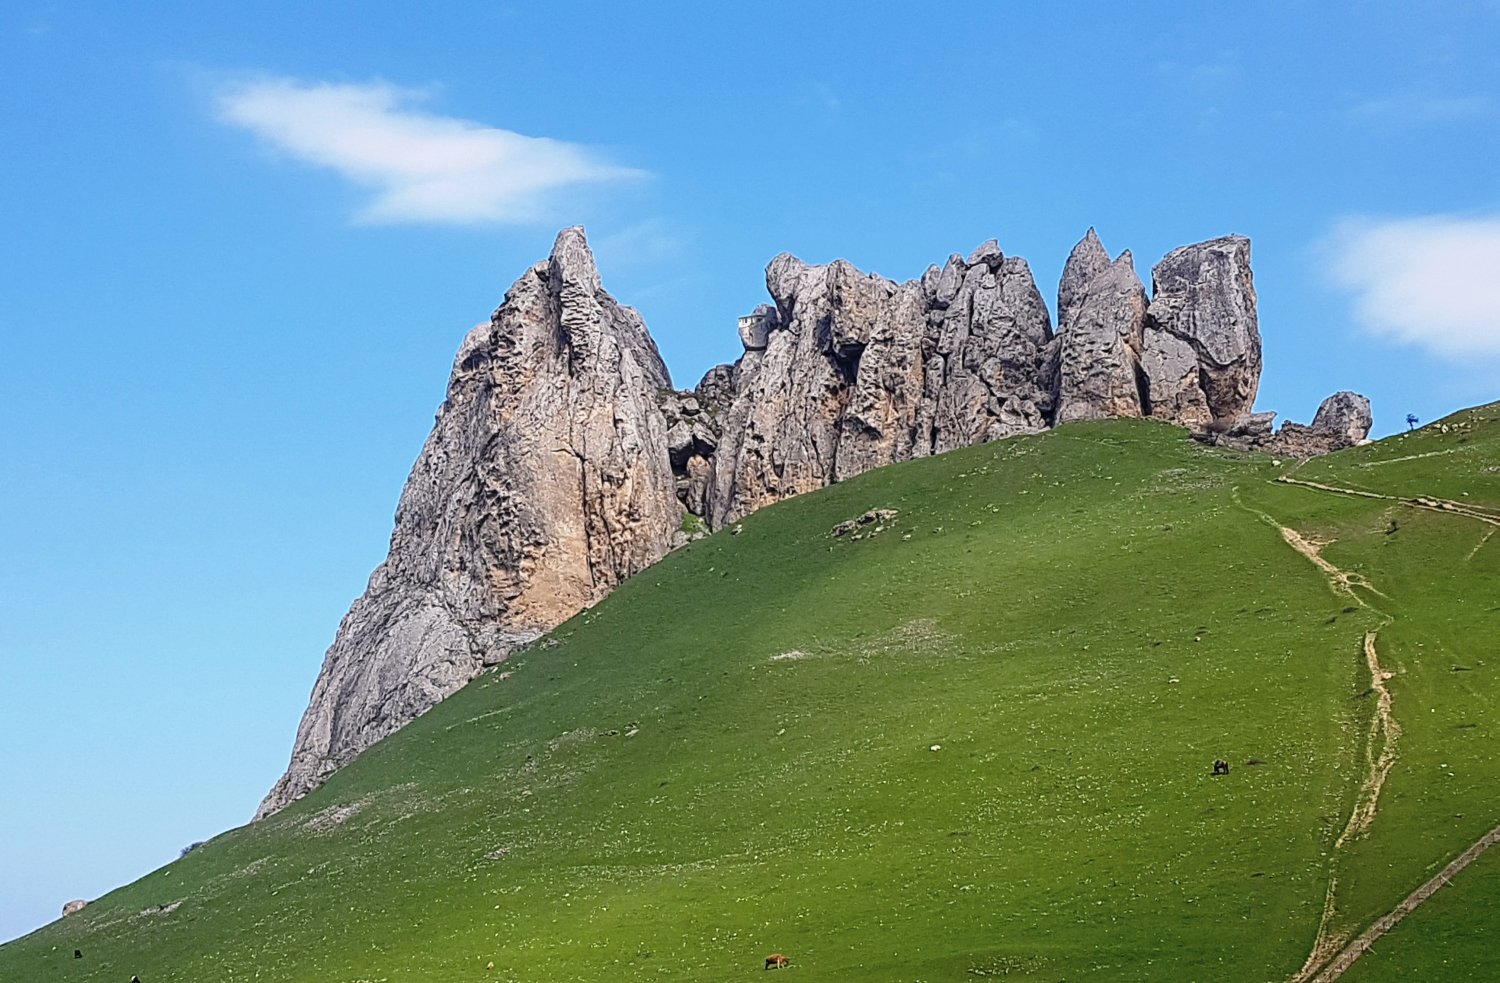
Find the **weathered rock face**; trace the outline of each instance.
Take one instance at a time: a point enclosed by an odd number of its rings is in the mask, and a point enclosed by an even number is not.
[[[1146,316],[1141,363],[1148,386],[1149,415],[1188,426],[1241,417],[1252,409],[1262,366],[1255,294],[1250,266],[1250,242],[1242,236],[1228,236],[1172,250],[1153,270],[1153,294]]]
[[[517,280],[491,321],[469,332],[456,358],[446,399],[400,499],[389,554],[342,622],[298,731],[290,768],[262,803],[258,816],[270,814],[317,785],[331,772],[463,685],[482,668],[603,597],[614,585],[666,554],[683,516],[671,463],[669,430],[657,400],[671,386],[667,371],[639,316],[605,293],[581,228],[560,233],[551,256]],[[700,436],[689,427],[689,444]]]
[[[1145,379],[1140,362],[1148,302],[1144,286],[1136,274],[1129,250],[1112,262],[1092,228],[1069,256],[1059,288],[1058,303],[1059,312],[1056,423],[1078,420],[1142,416]]]
[[[671,468],[676,480],[676,496],[688,512],[700,516],[705,513],[711,470],[710,461],[717,448],[719,431],[713,409],[705,407],[694,392],[667,392],[661,396],[660,406],[667,429],[667,446]]]
[[[715,529],[766,505],[884,465],[1076,420],[1147,415],[1200,428],[1199,438],[1290,453],[1317,453],[1362,440],[1369,427],[1369,401],[1347,392],[1326,400],[1311,428],[1289,423],[1273,436],[1271,413],[1251,414],[1262,362],[1248,240],[1236,235],[1174,250],[1154,269],[1150,303],[1128,251],[1112,261],[1092,229],[1072,252],[1058,291],[1058,335],[1025,260],[1005,256],[993,241],[903,284],[861,272],[843,260],[815,267],[783,253],[765,271],[771,300],[740,320],[741,359],[711,369],[693,391],[676,391],[640,317],[605,294],[581,229],[561,232],[550,258],[517,281],[490,322],[471,331],[457,355],[446,401],[403,493],[388,556],[345,618],[327,655],[298,734],[290,769],[260,807],[265,816],[306,792],[363,749],[421,713],[515,648],[573,615],[707,525]]]
[[[1272,432],[1273,413],[1250,413],[1230,421],[1217,420],[1195,431],[1194,438],[1204,442],[1260,451],[1286,457],[1307,458],[1322,455],[1366,442],[1372,422],[1369,399],[1357,393],[1341,391],[1323,400],[1311,426],[1285,420],[1279,430]]]
[[[931,438],[932,454],[1044,428],[1052,409],[1052,391],[1042,372],[1047,346],[1054,338],[1046,305],[1024,258],[1003,256],[993,239],[981,246],[965,261],[953,255],[940,273],[930,268],[921,280],[928,292],[929,323],[936,327],[933,355],[926,362],[926,394],[936,406]]]
[[[785,254],[772,261],[765,275],[775,310],[761,309],[740,324],[745,353],[731,373],[735,392],[722,421],[705,516],[716,527],[763,506],[882,465],[1044,427],[1051,404],[1051,388],[1042,382],[1044,350],[1051,338],[1049,315],[1024,260],[1008,258],[990,241],[965,260],[954,255],[942,269],[933,267],[919,280],[901,284],[859,271],[845,261],[814,267]],[[714,369],[698,389],[720,391],[725,375],[722,367]]]
[[[1341,390],[1322,402],[1310,426],[1288,421],[1272,436],[1259,444],[1258,449],[1284,456],[1306,458],[1329,453],[1365,442],[1372,423],[1369,399],[1359,394]]]
[[[747,347],[735,370],[735,396],[722,420],[722,439],[714,466],[713,486],[705,514],[714,527],[776,500],[820,487],[831,479],[844,391],[858,363],[859,340],[851,334],[871,321],[893,283],[864,275],[842,261],[827,267],[811,267],[786,254],[775,258],[767,269],[766,284],[777,306],[774,316],[767,313],[758,332],[742,339],[747,345],[763,343],[763,347]]]
[[[1338,392],[1327,398],[1321,404],[1311,425],[1314,430],[1336,436],[1340,440],[1346,442],[1345,446],[1353,446],[1366,441],[1373,422],[1370,402],[1368,397],[1346,390]]]

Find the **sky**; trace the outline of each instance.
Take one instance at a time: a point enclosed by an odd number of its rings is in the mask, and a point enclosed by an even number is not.
[[[286,765],[297,723],[337,622],[385,554],[396,500],[438,407],[457,344],[568,224],[586,226],[608,290],[643,313],[679,387],[740,353],[734,319],[765,300],[763,266],[782,250],[819,263],[837,258],[902,281],[990,238],[1029,261],[1050,303],[1068,250],[1093,225],[1111,251],[1131,249],[1142,277],[1170,248],[1231,232],[1251,236],[1265,363],[1258,406],[1306,423],[1325,395],[1347,387],[1372,397],[1377,435],[1500,396],[1500,1],[926,4],[864,2],[716,4],[396,3],[9,2],[0,18],[0,940],[55,919],[66,900],[95,897],[175,858],[182,847],[243,823]]]

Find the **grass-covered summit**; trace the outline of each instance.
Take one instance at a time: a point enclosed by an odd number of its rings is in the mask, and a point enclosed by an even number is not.
[[[1500,759],[1494,753],[1500,678],[1500,403],[1302,466],[1202,447],[1173,426],[1133,420],[1077,424],[890,467],[764,510],[677,552],[360,757],[304,799],[264,822],[224,834],[182,859],[1,950],[0,981],[203,981],[730,980],[761,972],[766,955],[783,951],[796,978],[827,980],[1281,980],[1294,978],[1315,949],[1329,956],[1500,822]],[[1486,854],[1391,931],[1343,979],[1485,979],[1487,937],[1500,905],[1500,854]],[[874,508],[897,513],[835,538],[831,529]]]

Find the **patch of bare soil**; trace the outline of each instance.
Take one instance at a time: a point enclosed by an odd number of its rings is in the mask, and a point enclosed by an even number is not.
[[[362,811],[364,807],[363,801],[329,806],[310,817],[301,824],[301,828],[305,831],[316,833],[324,833],[332,831]]]

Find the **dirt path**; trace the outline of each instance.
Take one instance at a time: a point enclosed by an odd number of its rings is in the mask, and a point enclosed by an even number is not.
[[[1393,698],[1388,682],[1394,674],[1380,665],[1376,630],[1365,632],[1363,650],[1373,692],[1377,695],[1375,712],[1371,717],[1365,741],[1366,773],[1351,813],[1332,849],[1329,862],[1329,881],[1314,943],[1304,964],[1288,983],[1309,983],[1344,950],[1350,933],[1333,929],[1337,914],[1338,862],[1347,844],[1366,833],[1376,817],[1381,791],[1396,760],[1396,743],[1402,731],[1393,714]],[[1231,496],[1237,505],[1277,530],[1284,542],[1322,571],[1332,591],[1379,615],[1383,626],[1392,619],[1365,600],[1361,590],[1385,596],[1360,574],[1342,570],[1321,555],[1323,545],[1278,522],[1273,516],[1244,504],[1236,487]]]
[[[1316,565],[1325,575],[1335,593],[1346,595],[1362,605],[1364,601],[1354,592],[1353,587],[1359,587],[1381,596],[1386,596],[1376,588],[1361,574],[1343,571],[1322,557],[1321,550],[1323,545],[1307,538],[1291,528],[1282,526],[1262,514],[1262,518],[1274,525],[1288,545]]]
[[[1409,506],[1447,514],[1457,514],[1500,527],[1500,514],[1486,507],[1428,496],[1406,497],[1389,495],[1347,488],[1294,478],[1289,473],[1274,479],[1280,483],[1311,488],[1328,492],[1346,495],[1398,502]]]
[[[1450,448],[1446,449],[1369,462],[1360,463],[1356,466],[1363,468],[1370,468],[1403,462],[1453,454],[1461,450],[1463,448]]]
[[[1337,912],[1337,876],[1331,873],[1318,932],[1308,959],[1288,983],[1333,983],[1379,939],[1500,839],[1500,827],[1494,828],[1350,942],[1346,932],[1334,932],[1331,927]],[[1366,752],[1369,768],[1357,801],[1344,830],[1334,844],[1331,865],[1336,867],[1339,854],[1347,842],[1367,832],[1376,815],[1380,792],[1396,760],[1395,744],[1402,731],[1393,714],[1393,699],[1387,682],[1394,675],[1379,664],[1376,631],[1369,631],[1364,637],[1364,654],[1378,703],[1367,736]],[[1277,528],[1290,546],[1315,564],[1328,578],[1332,589],[1381,614],[1386,624],[1392,620],[1362,599],[1354,587],[1378,592],[1362,577],[1341,571],[1321,556],[1320,545],[1277,523],[1273,517],[1243,505],[1236,489],[1234,501]],[[1462,516],[1500,527],[1500,516],[1478,506],[1427,496],[1411,498],[1385,495],[1297,479],[1287,475],[1279,476],[1276,481],[1333,493],[1391,501],[1446,514]],[[1490,529],[1465,559],[1471,559],[1495,532]]]
[[[1383,668],[1379,662],[1376,630],[1365,633],[1363,647],[1374,690],[1377,696],[1376,712],[1370,723],[1366,746],[1370,769],[1362,786],[1360,797],[1343,832],[1335,843],[1334,850],[1338,851],[1349,840],[1365,833],[1373,821],[1380,793],[1396,758],[1395,748],[1402,731],[1393,714],[1393,697],[1387,682],[1395,674]]]
[[[1378,656],[1377,631],[1368,631],[1364,637],[1363,648],[1373,690],[1377,696],[1376,709],[1367,732],[1365,751],[1368,769],[1354,807],[1343,830],[1333,845],[1330,866],[1334,871],[1347,843],[1367,833],[1377,814],[1380,795],[1386,780],[1397,759],[1396,744],[1402,731],[1393,714],[1393,700],[1388,681],[1395,674],[1381,667]],[[1335,931],[1333,924],[1338,913],[1337,896],[1338,881],[1336,873],[1331,871],[1316,936],[1307,959],[1297,973],[1291,977],[1290,983],[1306,983],[1325,979],[1321,972],[1341,958],[1349,936],[1348,931]]]
[[[1335,594],[1347,597],[1362,606],[1369,608],[1388,620],[1388,616],[1371,606],[1354,588],[1358,588],[1382,597],[1386,596],[1376,588],[1361,574],[1342,570],[1322,556],[1321,550],[1326,545],[1304,536],[1295,530],[1280,524],[1273,516],[1245,504],[1236,488],[1231,491],[1232,500],[1242,509],[1254,515],[1277,531],[1285,542],[1293,549],[1316,566],[1325,576]]]
[[[1312,983],[1333,983],[1380,938],[1496,843],[1500,841],[1500,827],[1496,827],[1443,868],[1440,872],[1409,895],[1390,912],[1380,918],[1344,948],[1312,979]]]

